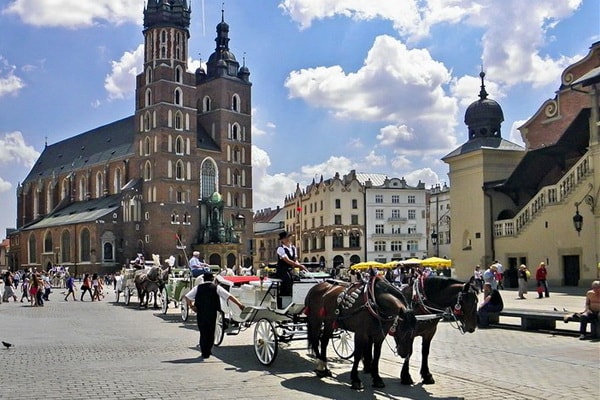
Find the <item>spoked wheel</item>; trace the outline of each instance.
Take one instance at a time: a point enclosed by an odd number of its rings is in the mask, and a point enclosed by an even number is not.
[[[214,346],[219,346],[222,342],[224,337],[225,331],[225,321],[224,314],[221,310],[217,312],[215,329]]]
[[[126,287],[124,293],[124,301],[126,306],[128,306],[130,303],[131,295],[131,291],[129,287]]]
[[[278,350],[278,339],[275,328],[272,322],[263,318],[258,321],[255,327],[254,334],[254,345],[255,353],[260,363],[268,366],[275,360]]]
[[[181,318],[184,322],[188,320],[189,316],[189,309],[186,301],[184,300],[183,299],[180,303]]]
[[[163,288],[161,292],[161,310],[162,314],[166,314],[168,309],[168,301],[169,303],[168,295],[166,289],[167,288]]]
[[[335,333],[331,340],[333,348],[335,352],[340,358],[345,359],[349,359],[353,356],[354,352],[354,338],[353,333],[345,330],[340,330]]]

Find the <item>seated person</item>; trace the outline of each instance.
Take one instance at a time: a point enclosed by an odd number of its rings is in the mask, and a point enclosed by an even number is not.
[[[589,321],[591,325],[591,335],[592,339],[598,339],[597,332],[597,326],[600,310],[600,281],[596,280],[592,284],[591,290],[586,293],[585,306],[585,310],[579,315],[580,319],[580,334],[579,339],[581,340],[585,339],[586,329]]]
[[[193,277],[198,277],[205,273],[206,272],[211,272],[210,267],[206,264],[202,262],[201,262],[199,258],[200,254],[198,251],[194,251],[192,257],[189,261],[189,267],[191,271]]]
[[[497,289],[492,289],[492,283],[486,282],[483,288],[484,299],[478,311],[478,328],[485,328],[489,326],[489,313],[497,313],[503,311],[503,301],[499,292]]]
[[[132,261],[131,262],[133,268],[138,269],[144,269],[145,265],[145,260],[143,254],[139,253],[138,253],[136,258]]]

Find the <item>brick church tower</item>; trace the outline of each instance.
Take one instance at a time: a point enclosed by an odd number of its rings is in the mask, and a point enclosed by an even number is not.
[[[223,12],[217,28],[216,46],[204,69],[188,72],[190,8],[187,0],[148,0],[144,12],[144,69],[136,78],[135,111],[133,115],[46,146],[26,178],[17,189],[17,229],[10,235],[11,247],[9,257],[11,268],[47,270],[56,265],[66,266],[76,274],[96,272],[109,273],[120,269],[140,252],[148,259],[156,253],[164,259],[175,254],[179,265],[186,265],[186,254],[198,249],[208,263],[231,267],[251,264],[252,252],[251,86],[248,67],[239,64],[229,48],[229,26],[225,23]]]
[[[207,72],[201,67],[193,73],[188,72],[190,8],[186,0],[149,0],[144,13],[144,71],[137,77],[136,90],[135,128],[136,169],[141,177],[143,189],[140,194],[144,207],[143,226],[145,247],[185,246],[187,250],[199,249],[208,263],[232,266],[244,263],[244,256],[249,256],[251,249],[243,244],[251,243],[252,226],[244,221],[252,221],[251,114],[251,86],[248,67],[239,65],[229,47],[229,25],[225,23],[223,10],[221,21],[217,26],[216,48],[206,64]]]

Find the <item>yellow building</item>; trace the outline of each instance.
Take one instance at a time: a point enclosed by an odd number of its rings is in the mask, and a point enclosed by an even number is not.
[[[452,254],[456,276],[465,279],[470,276],[475,265],[487,266],[495,260],[502,262],[510,282],[520,263],[526,263],[533,272],[542,260],[548,265],[548,279],[551,285],[580,286],[587,287],[592,280],[598,279],[600,242],[600,207],[597,203],[600,195],[600,160],[598,96],[600,92],[600,41],[592,45],[588,55],[563,71],[560,85],[554,98],[546,101],[520,129],[526,149],[503,139],[499,128],[504,116],[498,103],[486,97],[483,72],[480,98],[466,110],[465,119],[469,132],[469,140],[442,159],[449,165],[452,209]]]

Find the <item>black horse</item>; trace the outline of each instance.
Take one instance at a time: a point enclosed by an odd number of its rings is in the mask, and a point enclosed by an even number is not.
[[[380,388],[386,386],[379,374],[379,361],[383,341],[390,330],[409,332],[415,328],[416,318],[408,306],[408,302],[399,289],[380,277],[374,275],[369,281],[348,285],[323,282],[312,287],[305,299],[308,343],[318,360],[318,364],[316,372],[319,377],[332,375],[327,366],[326,348],[334,330],[338,327],[354,333],[354,361],[351,373],[352,389],[358,390],[363,388],[358,372],[358,365],[365,351],[372,345],[374,349],[373,359],[366,368],[371,374],[374,387]]]
[[[423,379],[423,384],[431,384],[436,383],[429,370],[428,359],[431,342],[437,330],[438,322],[443,318],[448,319],[463,333],[468,332],[473,333],[477,326],[477,315],[478,293],[476,288],[469,282],[465,283],[455,279],[444,277],[433,276],[425,278],[421,277],[403,289],[404,295],[411,300],[411,306],[418,317],[414,332],[396,331],[395,338],[398,354],[405,359],[401,372],[401,383],[407,385],[414,384],[409,372],[409,362],[412,352],[414,337],[422,336],[422,360],[420,372]]]

